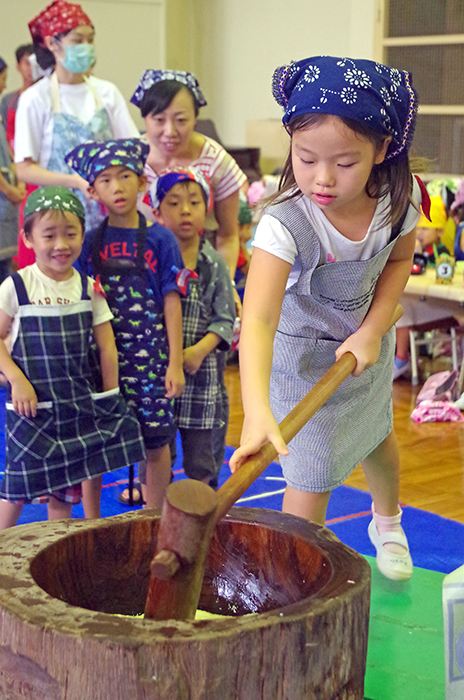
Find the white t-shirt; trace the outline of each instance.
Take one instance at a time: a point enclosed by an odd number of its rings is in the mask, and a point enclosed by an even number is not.
[[[367,260],[371,258],[386,246],[390,240],[391,226],[382,226],[381,223],[390,205],[390,195],[378,200],[377,206],[372,220],[365,237],[359,241],[351,241],[341,234],[328,220],[322,210],[309,199],[303,195],[294,201],[300,208],[317,234],[321,245],[321,252],[319,264],[353,260]],[[290,263],[292,267],[287,284],[287,288],[296,282],[299,276],[301,268],[294,240],[287,229],[275,218],[270,214],[265,214],[258,225],[254,240],[253,246],[264,250]],[[411,204],[399,235],[405,235],[416,227],[420,214]],[[421,192],[417,180],[413,178],[412,200],[419,208],[421,201]]]
[[[19,273],[24,282],[30,303],[43,306],[72,304],[81,300],[82,293],[81,275],[73,268],[73,277],[64,281],[56,281],[51,279],[38,268],[37,262],[20,270]],[[0,309],[13,319],[11,330],[11,343],[13,344],[17,336],[19,324],[18,310],[19,304],[12,277],[7,277],[0,286]],[[92,304],[93,320],[92,326],[101,324],[112,319],[113,315],[104,296],[94,290],[94,280],[88,276],[88,293]]]
[[[15,123],[15,163],[21,163],[28,157],[39,163],[40,167],[47,168],[51,153],[53,129],[53,113],[50,81],[50,77],[45,77],[22,93],[19,99]],[[110,82],[91,76],[89,80],[100,98],[109,118],[113,138],[122,138],[139,137],[140,133],[130,115],[124,99],[116,86]],[[59,84],[60,103],[62,112],[79,118],[83,123],[88,123],[97,111],[97,107],[94,95],[85,82],[75,85]]]

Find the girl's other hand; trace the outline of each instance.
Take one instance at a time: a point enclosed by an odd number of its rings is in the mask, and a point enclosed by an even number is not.
[[[12,396],[12,400],[14,411],[22,416],[31,417],[36,417],[37,402],[37,396],[33,387],[27,378],[23,375],[11,383]]]
[[[165,397],[170,399],[177,398],[182,394],[185,384],[185,376],[182,367],[179,368],[170,364],[169,363],[166,373],[165,382],[166,392]]]
[[[270,443],[274,446],[279,455],[284,456],[289,454],[288,449],[283,439],[278,425],[270,411],[261,421],[244,421],[241,438],[241,446],[234,452],[229,461],[229,465],[232,473],[239,469],[247,458],[260,450],[265,444]]]
[[[337,360],[344,354],[352,351],[357,361],[356,367],[352,374],[356,377],[359,377],[365,369],[374,365],[379,360],[382,339],[379,335],[361,327],[355,333],[350,336],[340,345],[335,354]]]

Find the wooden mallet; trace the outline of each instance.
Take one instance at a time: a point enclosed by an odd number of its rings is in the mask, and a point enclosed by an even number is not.
[[[272,444],[267,443],[254,455],[250,456],[217,492],[204,483],[188,479],[175,482],[168,487],[162,510],[157,539],[156,552],[151,564],[151,573],[145,608],[145,617],[158,620],[178,619],[194,619],[201,592],[206,557],[215,526],[256,479],[278,455]],[[356,357],[348,351],[333,365],[279,425],[284,440],[287,444],[353,371],[356,366]],[[393,326],[402,315],[402,307],[398,304],[392,322]]]

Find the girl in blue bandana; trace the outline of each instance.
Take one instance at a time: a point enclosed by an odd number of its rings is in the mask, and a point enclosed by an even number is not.
[[[421,197],[421,186],[411,175],[407,155],[413,132],[418,102],[408,73],[370,61],[319,56],[280,68],[274,74],[273,96],[284,109],[283,122],[292,142],[277,195],[272,199],[258,227],[246,289],[240,351],[243,402],[245,414],[241,445],[229,462],[233,471],[269,440],[278,451],[287,485],[282,510],[323,524],[331,491],[341,484],[361,461],[373,499],[373,519],[369,526],[369,536],[376,549],[379,570],[390,579],[407,580],[412,574],[412,563],[399,509],[399,455],[392,422],[392,375],[395,341],[394,330],[388,331],[395,308],[410,273]],[[278,429],[278,424],[340,356],[350,350],[357,359],[356,369],[287,447]]]

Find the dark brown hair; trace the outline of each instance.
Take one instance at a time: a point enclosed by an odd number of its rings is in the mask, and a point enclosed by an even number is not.
[[[24,44],[26,45],[21,45],[16,49],[15,54],[16,58],[16,62],[19,63],[24,56],[29,56],[33,54],[34,52],[34,48],[33,44]]]
[[[451,213],[453,217],[458,219],[461,223],[464,219],[464,204],[457,206]]]
[[[408,157],[386,160],[373,167],[366,186],[366,193],[370,198],[378,199],[389,191],[391,198],[391,208],[382,225],[394,225],[400,220],[407,207],[411,203],[412,181],[411,171]],[[268,199],[266,204],[270,205],[280,202],[295,199],[302,196],[295,179],[292,163],[292,144],[289,151],[282,173],[279,184],[279,191]],[[386,137],[384,134],[377,133],[353,120],[342,117],[338,117],[348,128],[374,144],[376,150],[380,149]],[[286,127],[290,137],[297,131],[311,128],[317,124],[321,123],[331,116],[327,114],[306,114],[298,117],[291,121]]]
[[[192,96],[195,118],[199,113],[199,104],[192,90],[187,85],[175,80],[162,80],[152,85],[144,94],[140,106],[141,114],[144,118],[150,114],[156,115],[165,111],[170,105],[176,95],[182,90],[187,91]]]

